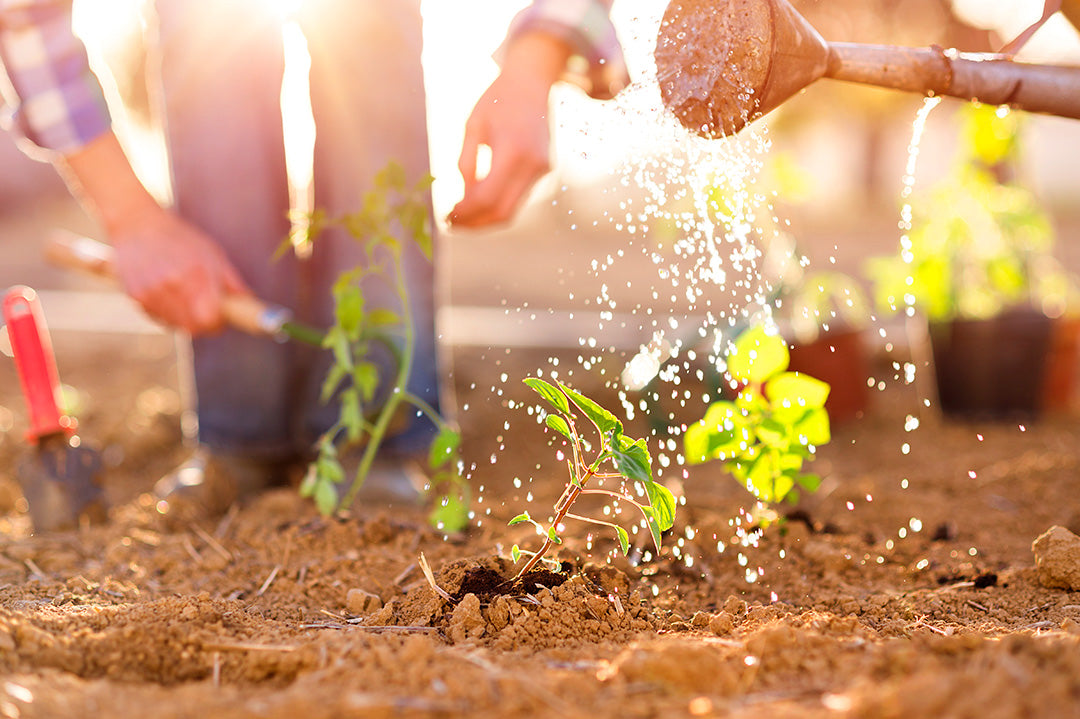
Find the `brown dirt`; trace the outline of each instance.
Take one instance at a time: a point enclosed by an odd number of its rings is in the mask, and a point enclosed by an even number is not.
[[[578,351],[456,347],[453,376],[473,485],[482,498],[470,530],[447,538],[427,527],[421,513],[359,508],[347,517],[324,519],[288,488],[271,492],[221,518],[188,524],[160,515],[146,492],[159,476],[183,459],[175,361],[168,337],[68,333],[53,336],[63,379],[80,391],[81,435],[102,447],[108,469],[109,524],[63,533],[32,535],[14,475],[26,421],[10,361],[0,361],[0,717],[360,717],[656,716],[938,718],[1080,717],[1080,595],[1040,584],[1031,543],[1054,525],[1080,532],[1080,414],[1073,410],[1035,423],[946,423],[920,407],[912,389],[891,381],[864,417],[838,427],[813,467],[826,481],[787,522],[741,544],[747,493],[715,466],[666,472],[665,481],[686,498],[660,558],[638,563],[610,555],[616,539],[572,524],[556,555],[568,574],[559,581],[504,589],[511,545],[536,546],[530,527],[505,523],[524,508],[544,517],[561,489],[562,471],[536,419],[508,406],[531,400],[520,379],[557,359],[562,370],[577,366]],[[625,245],[622,236],[581,237],[558,227],[537,244],[482,236],[455,238],[454,304],[591,310],[587,259]],[[811,228],[805,237],[821,258],[844,246],[843,269],[858,267],[858,253],[892,247],[896,216],[890,213],[871,228]],[[48,271],[15,231],[5,248],[7,280],[101,289]],[[611,404],[596,371],[575,370],[575,387]],[[422,554],[453,601],[438,599],[419,570]],[[874,376],[890,379],[892,357],[878,357]],[[1070,268],[1080,268],[1075,243],[1065,243]],[[921,417],[919,429],[904,431],[908,414]],[[565,306],[570,287],[586,305]],[[640,415],[631,431],[644,434]]]
[[[840,427],[815,464],[826,485],[787,522],[742,547],[734,537],[745,493],[714,467],[701,467],[681,482],[687,501],[659,559],[634,565],[624,558],[604,561],[615,539],[573,528],[557,553],[567,574],[508,588],[510,544],[532,545],[529,531],[504,522],[524,507],[537,513],[557,495],[562,476],[535,421],[505,407],[528,396],[508,380],[503,397],[491,394],[493,364],[486,351],[458,349],[455,358],[458,397],[475,484],[484,486],[479,526],[447,538],[426,527],[419,514],[361,509],[346,517],[325,520],[289,489],[272,491],[221,519],[186,525],[159,514],[143,491],[182,454],[172,361],[164,338],[129,341],[103,337],[99,342],[57,340],[58,354],[82,353],[65,379],[86,392],[82,434],[102,444],[110,461],[111,520],[107,525],[42,536],[31,536],[11,476],[24,420],[8,362],[3,365],[1,405],[9,414],[0,450],[4,510],[0,558],[0,717],[136,716],[185,717],[513,716],[555,713],[567,717],[608,716],[933,717],[1080,717],[1080,596],[1039,584],[1031,542],[1053,524],[1080,530],[1075,484],[1080,466],[1079,419],[1068,414],[1034,423],[956,424],[925,417],[920,429],[904,433],[902,419],[916,407],[909,389],[893,386],[877,396],[868,417]],[[497,372],[519,377],[546,363],[548,351],[499,354]],[[418,567],[423,553],[452,602],[435,596]],[[120,377],[112,369],[121,356],[135,359]],[[603,396],[578,373],[581,389]],[[533,480],[515,490],[512,477]]]

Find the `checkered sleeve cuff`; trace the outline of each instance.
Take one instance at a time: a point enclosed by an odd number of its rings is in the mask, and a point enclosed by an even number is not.
[[[111,123],[101,86],[90,70],[85,49],[71,31],[70,16],[60,3],[0,1],[0,63],[6,72],[8,83],[4,93],[13,129],[39,148],[66,154],[78,149],[108,130]]]
[[[532,4],[520,12],[511,23],[507,44],[523,32],[536,31],[547,32],[568,43],[575,50],[575,57],[571,59],[564,79],[580,86],[592,97],[599,99],[610,99],[630,82],[621,46],[609,16],[612,0],[535,0]],[[505,42],[496,57],[500,58],[506,47]]]

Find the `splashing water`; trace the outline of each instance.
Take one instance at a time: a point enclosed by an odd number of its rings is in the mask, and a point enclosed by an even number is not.
[[[618,175],[619,209],[605,215],[609,225],[627,239],[623,248],[591,260],[590,272],[602,281],[597,295],[585,303],[596,311],[596,331],[577,340],[582,351],[575,363],[560,365],[558,356],[550,358],[546,369],[537,369],[536,375],[570,379],[576,369],[601,372],[606,387],[616,392],[630,421],[638,410],[651,414],[650,450],[655,458],[657,478],[663,481],[665,472],[687,478],[678,438],[690,414],[696,416],[715,397],[694,394],[683,386],[703,381],[706,370],[722,373],[729,340],[753,321],[771,324],[777,276],[770,253],[793,253],[760,174],[771,143],[766,126],[752,124],[738,136],[710,141],[688,132],[663,106],[654,72],[645,71],[645,79],[624,91],[616,102],[626,140],[626,160]],[[695,568],[695,555],[723,553],[727,547],[756,548],[762,533],[754,518],[756,510],[740,509],[724,536],[712,533],[704,548],[694,541],[694,528],[672,546],[674,557]],[[929,115],[941,99],[929,98],[914,120],[901,194],[904,203],[899,224],[902,248],[910,249],[911,199],[921,138]],[[615,266],[637,252],[656,272],[643,288],[640,278],[628,287],[603,281]],[[604,340],[606,331],[630,323],[647,339],[630,359]],[[747,562],[744,553],[736,552],[748,583],[758,582],[765,570]],[[529,403],[514,405],[512,399],[508,404],[542,425],[544,415]],[[898,377],[909,384],[915,381],[917,361],[898,367]],[[624,369],[618,377],[606,373],[606,359],[623,360]],[[493,396],[501,396],[508,374],[499,370],[499,381],[489,387]],[[583,128],[590,137],[604,137],[603,125]],[[913,517],[901,536],[921,529],[921,521]],[[910,432],[919,428],[918,417],[908,416],[905,429]],[[605,517],[623,513],[617,504],[603,509]],[[634,536],[647,536],[640,525],[628,528]],[[904,297],[907,315],[911,315],[914,298]],[[590,552],[596,543],[590,533],[586,546]],[[514,487],[524,489],[521,478],[514,477]],[[674,407],[656,410],[673,401]],[[794,258],[804,267],[806,258]]]
[[[643,79],[621,93],[616,106],[626,160],[617,173],[618,209],[605,214],[610,227],[627,239],[622,248],[591,260],[590,272],[602,281],[599,293],[584,303],[596,309],[595,331],[577,341],[582,350],[575,365],[561,367],[554,356],[546,369],[537,369],[536,375],[569,381],[576,369],[600,372],[607,388],[616,391],[629,421],[638,410],[650,413],[652,430],[649,443],[658,480],[683,466],[678,438],[687,422],[715,397],[690,392],[691,379],[703,380],[705,372],[722,372],[728,341],[752,320],[770,322],[774,291],[762,268],[766,251],[781,234],[771,196],[758,180],[770,142],[766,128],[750,127],[737,137],[709,141],[688,131],[664,107],[654,68],[645,70]],[[627,287],[603,281],[619,262],[634,254],[656,273]],[[631,361],[604,337],[609,330],[626,326],[649,339]],[[752,522],[734,522],[731,543],[745,546],[756,541],[746,529]],[[674,556],[693,567],[692,542],[680,540],[673,548]],[[610,114],[581,131],[590,137],[603,137]],[[653,27],[646,21],[637,30],[643,38],[655,39],[659,21]],[[628,366],[620,377],[606,372],[611,359]],[[521,409],[540,425],[543,414],[527,403]],[[506,372],[488,388],[493,396],[501,396]],[[674,402],[657,416],[656,407]],[[635,536],[645,528],[641,525],[631,528]],[[497,453],[490,454],[490,464],[497,462]]]
[[[921,142],[930,113],[941,103],[942,97],[926,97],[912,124],[912,133],[908,148],[908,155],[902,180],[901,195],[902,203],[898,225],[901,234],[900,241],[901,253],[905,263],[910,264],[916,259],[912,253],[912,244],[909,234],[912,228],[912,210],[911,199],[914,189]],[[925,408],[930,406],[930,388],[920,381],[917,368],[931,366],[924,349],[916,342],[911,342],[911,361],[903,364],[894,363],[895,379],[906,385],[915,385],[920,407]],[[909,337],[918,337],[922,329],[915,317],[916,296],[908,292],[903,298],[892,298],[895,305],[902,306]],[[904,433],[916,432],[922,424],[919,417],[909,414],[904,419]],[[922,521],[912,517],[907,527],[900,527],[897,533],[901,540],[908,535],[909,528],[914,532],[921,531]],[[911,451],[910,442],[904,442],[900,447],[901,454],[906,455]],[[900,482],[903,489],[908,487],[909,481],[905,478]],[[909,276],[906,281],[910,285],[914,280]],[[881,328],[881,336],[886,337],[885,329]],[[878,388],[884,390],[884,382]],[[891,343],[885,347],[891,349]]]

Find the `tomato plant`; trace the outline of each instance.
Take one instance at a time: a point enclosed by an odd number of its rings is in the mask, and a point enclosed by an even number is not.
[[[676,503],[671,491],[653,480],[651,457],[643,439],[633,439],[624,435],[622,422],[596,402],[560,382],[552,384],[538,378],[527,378],[524,382],[542,398],[546,405],[545,425],[569,443],[570,455],[567,459],[569,478],[564,490],[554,506],[551,521],[545,526],[525,512],[511,519],[509,524],[532,523],[545,540],[537,552],[525,552],[516,545],[511,549],[515,563],[526,553],[529,557],[516,576],[521,577],[537,565],[553,545],[560,544],[565,520],[571,519],[608,527],[614,531],[624,554],[629,552],[629,535],[625,528],[613,522],[571,513],[571,507],[583,495],[603,495],[635,506],[641,513],[659,553],[661,542],[661,533],[673,526]],[[582,417],[591,424],[599,440],[595,448],[580,432],[578,422]],[[628,489],[627,483],[637,483],[644,490],[643,501],[638,501]],[[606,481],[619,481],[619,488],[612,489],[601,486]]]
[[[372,189],[363,196],[360,209],[338,218],[329,218],[319,209],[307,216],[302,236],[292,242],[311,242],[325,227],[340,225],[360,244],[371,261],[342,272],[332,287],[335,305],[334,324],[327,332],[322,344],[334,357],[322,387],[322,400],[338,402],[339,419],[317,440],[317,454],[300,489],[302,495],[312,497],[323,515],[348,508],[362,486],[395,417],[405,410],[424,415],[437,427],[428,455],[429,491],[438,496],[430,519],[435,526],[451,532],[463,528],[468,520],[469,488],[459,469],[459,432],[436,409],[408,390],[416,344],[416,333],[402,267],[402,252],[408,241],[418,245],[430,261],[432,254],[428,194],[432,179],[429,175],[410,185],[400,165],[391,163],[376,175]],[[397,309],[371,306],[365,300],[362,283],[375,275],[394,289]],[[386,347],[396,366],[391,376],[380,376],[380,368],[369,359],[377,344]],[[356,450],[360,458],[351,477],[347,477],[341,459],[344,450]],[[393,228],[401,228],[404,237],[395,236]],[[377,392],[383,383],[389,383],[388,391]]]

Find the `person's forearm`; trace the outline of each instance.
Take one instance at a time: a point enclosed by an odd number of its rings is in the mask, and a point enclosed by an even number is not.
[[[107,132],[78,150],[59,159],[55,164],[74,195],[79,199],[87,210],[98,218],[112,239],[125,236],[119,229],[148,213],[160,209],[156,201],[145,188],[137,177],[115,135],[111,132]]]
[[[502,71],[517,76],[525,74],[550,86],[558,80],[564,71],[573,50],[567,43],[545,32],[536,31],[523,33],[512,41],[507,49]]]

